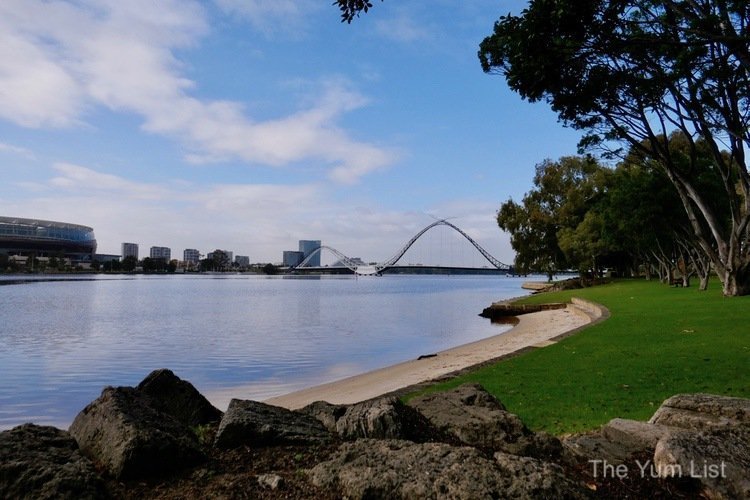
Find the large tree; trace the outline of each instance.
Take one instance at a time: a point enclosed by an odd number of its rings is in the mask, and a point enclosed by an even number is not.
[[[533,0],[520,16],[507,15],[496,22],[493,34],[481,42],[479,56],[484,71],[503,73],[510,87],[528,101],[546,100],[564,123],[587,132],[581,146],[604,145],[619,141],[657,162],[674,187],[685,210],[698,245],[708,255],[723,284],[725,295],[744,295],[750,293],[750,178],[745,152],[750,146],[750,4],[745,0]],[[711,157],[710,173],[725,192],[725,205],[718,208],[704,189],[706,172],[698,164],[700,143],[706,147]],[[676,162],[670,141],[675,130],[687,141],[687,153]]]
[[[546,273],[550,279],[556,272],[572,267],[583,271],[596,270],[605,249],[600,232],[596,226],[597,216],[593,210],[606,191],[608,171],[590,157],[564,157],[555,162],[547,160],[537,165],[532,190],[526,193],[520,205],[511,199],[502,204],[497,216],[498,226],[511,234],[511,244],[516,253],[515,266],[520,272],[539,271]]]

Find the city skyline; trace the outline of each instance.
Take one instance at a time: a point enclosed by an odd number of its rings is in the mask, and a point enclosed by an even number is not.
[[[386,1],[350,25],[339,23],[339,9],[327,3],[305,5],[285,0],[226,0],[145,2],[9,0],[0,4],[0,33],[8,53],[0,59],[0,127],[0,213],[18,217],[73,221],[96,228],[100,254],[116,254],[124,240],[174,248],[234,248],[256,257],[252,260],[272,262],[297,239],[322,239],[346,254],[381,260],[432,219],[454,217],[457,224],[501,260],[513,261],[508,236],[497,228],[494,213],[509,196],[518,200],[530,189],[536,163],[575,153],[579,133],[563,128],[544,103],[528,104],[508,89],[502,77],[481,72],[476,49],[501,15],[522,10],[523,1],[440,2],[431,4]]]

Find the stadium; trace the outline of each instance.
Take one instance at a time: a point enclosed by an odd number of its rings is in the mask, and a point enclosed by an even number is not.
[[[11,256],[58,257],[69,259],[73,262],[91,262],[96,250],[97,244],[92,227],[60,222],[0,216],[0,254]]]

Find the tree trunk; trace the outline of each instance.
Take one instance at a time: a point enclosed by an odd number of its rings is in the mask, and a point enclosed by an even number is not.
[[[725,272],[722,280],[723,286],[723,292],[724,296],[742,296],[750,294],[750,271],[746,266],[733,272],[729,271]]]
[[[705,272],[707,273],[701,273],[700,278],[699,290],[702,291],[706,291],[708,288],[709,276],[710,278],[710,272]]]

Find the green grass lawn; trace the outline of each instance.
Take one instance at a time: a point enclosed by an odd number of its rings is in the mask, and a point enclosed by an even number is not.
[[[702,392],[750,398],[750,297],[726,298],[722,296],[719,282],[712,282],[709,291],[701,292],[695,288],[672,288],[658,282],[624,280],[607,285],[581,290],[541,294],[523,299],[524,303],[567,301],[573,295],[605,305],[611,311],[611,317],[556,344],[521,355],[432,387],[430,391],[451,388],[466,382],[479,382],[533,429],[559,434],[593,429],[615,417],[647,420],[664,399],[677,393]]]

